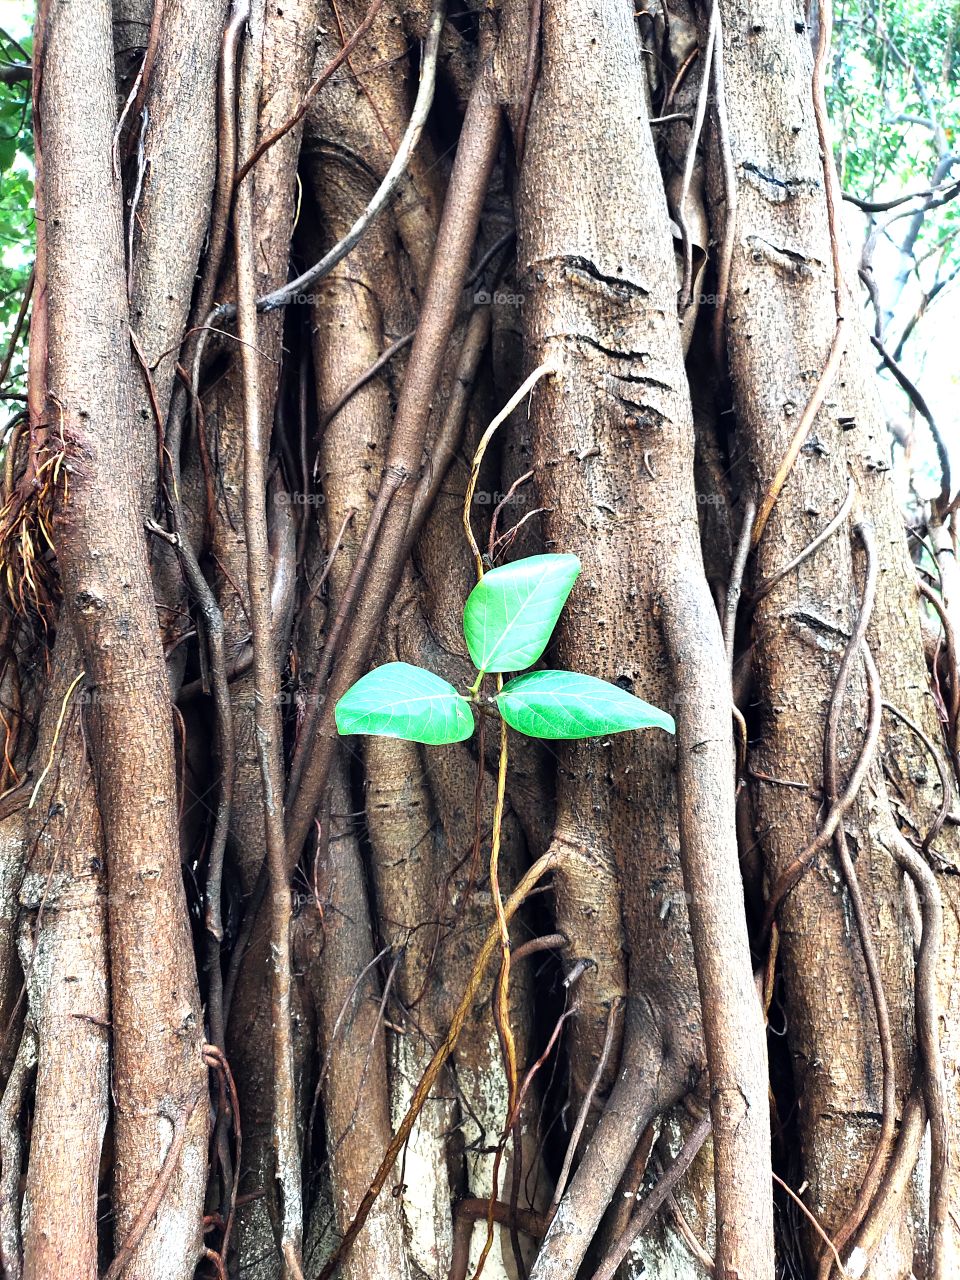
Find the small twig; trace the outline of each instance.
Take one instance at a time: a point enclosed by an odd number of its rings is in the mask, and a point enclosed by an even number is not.
[[[501,555],[505,555],[510,549],[524,526],[531,520],[549,510],[547,507],[536,507],[525,513],[521,519],[503,533],[497,536],[491,556],[491,560],[496,561]]]
[[[237,1207],[240,1170],[242,1166],[242,1131],[240,1117],[239,1097],[234,1078],[225,1054],[217,1045],[205,1044],[203,1051],[207,1065],[213,1067],[224,1079],[230,1100],[232,1119],[232,1125],[235,1137],[235,1165],[231,1181],[230,1202],[222,1236],[220,1256],[224,1261],[228,1258],[230,1238]]]
[[[663,112],[667,112],[669,107],[684,81],[690,69],[700,54],[699,46],[695,45],[679,67],[666,94],[661,108]]]
[[[448,1280],[466,1280],[469,1263],[470,1243],[474,1223],[486,1218],[491,1211],[491,1201],[483,1199],[470,1198],[457,1202],[453,1209],[453,1242]],[[546,1232],[548,1225],[543,1215],[527,1210],[512,1207],[501,1202],[494,1202],[492,1208],[493,1220],[499,1224],[513,1226],[535,1239],[541,1239]]]
[[[858,1277],[864,1275],[871,1256],[885,1235],[907,1192],[913,1181],[917,1162],[926,1129],[926,1117],[920,1084],[915,1082],[905,1102],[895,1147],[872,1205],[859,1233],[856,1245],[850,1252],[847,1259],[848,1268]]]
[[[516,228],[511,228],[497,239],[483,255],[471,272],[465,283],[465,288],[470,288],[480,279],[491,260],[516,238]],[[503,264],[497,269],[502,270]]]
[[[49,773],[53,765],[56,753],[57,746],[64,722],[69,701],[75,690],[85,676],[85,671],[81,671],[73,680],[65,693],[56,725],[47,762],[33,789],[27,808],[32,809],[35,803],[42,785]]]
[[[692,129],[687,148],[679,195],[675,210],[676,219],[680,228],[683,254],[683,275],[679,298],[680,311],[685,311],[691,306],[693,275],[692,255],[693,249],[685,207],[689,192],[696,160],[697,149],[704,122],[710,85],[712,64],[719,20],[719,3],[715,0],[712,5],[701,79]]]
[[[402,555],[405,561],[430,512],[448,470],[456,455],[462,440],[473,388],[490,333],[491,324],[490,307],[476,306],[470,318],[458,357],[452,386],[439,427],[430,444],[429,453],[412,498],[410,515]]]
[[[30,62],[12,62],[0,64],[0,84],[13,84],[21,82],[28,82],[32,79],[33,67]]]
[[[531,956],[546,950],[560,950],[569,944],[565,935],[561,933],[554,933],[532,938],[516,947],[512,951],[512,960],[514,965]]]
[[[706,1115],[698,1121],[685,1140],[677,1156],[665,1170],[655,1186],[638,1207],[622,1235],[613,1244],[593,1276],[591,1280],[611,1280],[636,1239],[649,1224],[682,1178],[688,1172],[711,1130],[711,1119]]]
[[[488,560],[492,563],[494,559],[496,545],[501,541],[497,534],[497,529],[500,513],[509,504],[519,488],[533,478],[535,472],[531,469],[519,476],[510,486],[507,492],[494,508],[491,518],[487,552]]]
[[[193,700],[211,691],[205,687],[203,678],[198,678],[183,685],[177,694],[177,703],[182,704]],[[228,683],[232,683],[249,671],[253,663],[252,649],[248,648],[227,670],[227,677]]]
[[[330,572],[343,540],[347,528],[356,513],[356,508],[350,507],[346,512],[330,549],[327,554],[325,562],[316,582],[312,587],[300,607],[298,620],[317,598]]]
[[[854,485],[850,479],[845,499],[836,515],[814,539],[792,560],[760,583],[753,593],[751,601],[754,605],[765,597],[784,577],[803,563],[831,537],[841,526],[852,508],[854,497]]]
[[[538,366],[525,380],[490,423],[482,436],[473,459],[470,478],[466,490],[463,511],[463,525],[477,568],[478,576],[482,577],[484,568],[482,555],[472,531],[470,515],[473,498],[479,476],[479,468],[490,441],[498,428],[513,412],[543,377],[557,374],[557,368],[553,362],[547,361]]]
[[[828,847],[845,814],[854,803],[876,752],[881,720],[881,702],[871,685],[868,698],[869,708],[868,725],[858,759],[843,794],[831,803],[826,819],[816,837],[780,874],[770,892],[764,915],[762,933],[768,930],[784,898],[797,884],[818,854]],[[856,527],[867,554],[867,568],[862,600],[855,627],[843,655],[831,699],[824,751],[829,755],[835,748],[837,726],[852,666],[864,643],[876,593],[877,567],[872,528],[861,521]]]
[[[836,1248],[832,1252],[845,1247],[866,1215],[877,1190],[894,1141],[896,1120],[896,1083],[894,1055],[888,1006],[883,986],[879,962],[855,865],[850,854],[842,821],[835,831],[834,842],[858,933],[874,1006],[882,1063],[882,1105],[880,1131],[855,1201],[835,1235]],[[837,793],[837,739],[841,677],[837,677],[837,695],[832,702],[825,741],[824,796],[830,805],[835,804]],[[861,614],[868,612],[873,600],[869,594],[876,577],[876,552],[872,530],[862,523],[857,526],[867,559],[867,582]],[[818,1274],[819,1280],[828,1280],[832,1267],[831,1249],[821,1255]],[[865,626],[858,626],[865,666],[870,660],[865,639]],[[874,689],[874,698],[880,697],[878,684]]]
[[[455,1012],[446,1036],[432,1057],[414,1093],[405,1116],[400,1123],[370,1186],[361,1201],[337,1248],[319,1273],[317,1280],[331,1280],[360,1232],[417,1120],[420,1113],[441,1071],[457,1044],[485,975],[487,967],[500,944],[500,929],[498,923],[488,933],[474,964],[464,992]],[[562,864],[562,858],[557,852],[547,852],[530,867],[503,906],[504,917],[509,921],[539,880]]]
[[[539,53],[542,18],[543,0],[532,0],[528,13],[528,32],[523,99],[515,136],[516,156],[516,165],[519,170],[524,155],[528,122],[534,94],[539,66]]]
[[[950,192],[948,199],[960,193],[960,183],[955,179],[950,179],[940,184],[928,189],[910,193],[884,201],[872,201],[860,198],[848,192],[843,192],[842,199],[852,204],[864,212],[873,213],[887,212],[899,206],[917,199],[924,199],[938,195],[943,192]]]
[[[230,1280],[221,1254],[205,1246],[202,1252],[202,1256],[213,1265],[217,1273],[218,1280]]]
[[[695,1259],[707,1273],[712,1275],[715,1270],[714,1261],[703,1247],[677,1201],[674,1192],[670,1194],[667,1205],[674,1222],[675,1228]]]
[[[327,1043],[322,1067],[317,1080],[314,1107],[320,1096],[320,1090],[331,1067],[333,1054],[339,1032],[344,1021],[353,1008],[355,1000],[366,978],[391,951],[390,945],[386,945],[367,963],[353,983],[342,1003]],[[311,1132],[313,1127],[312,1118],[307,1133]]]
[[[270,901],[271,1001],[273,1061],[273,1144],[276,1180],[280,1193],[278,1234],[287,1280],[302,1280],[303,1199],[298,1131],[292,1023],[291,898],[288,878],[283,810],[284,773],[279,705],[280,681],[275,659],[275,640],[272,614],[265,458],[268,446],[261,420],[260,381],[257,351],[252,180],[237,186],[234,210],[238,334],[243,340],[241,351],[243,429],[243,513],[246,536],[248,590],[254,661],[254,710],[256,749],[260,770]],[[238,149],[245,150],[255,142],[260,81],[256,57],[248,56],[244,61]]]
[[[248,160],[244,162],[236,176],[235,186],[239,185],[262,156],[278,142],[303,119],[316,95],[333,74],[351,54],[373,25],[383,5],[383,0],[372,0],[371,6],[353,34],[328,63],[307,90],[294,114],[260,142]]]
[[[378,492],[346,586],[341,597],[336,615],[326,636],[321,660],[314,678],[315,698],[300,728],[296,743],[287,786],[287,806],[291,807],[299,789],[308,754],[313,744],[320,715],[322,692],[333,669],[343,635],[353,614],[356,600],[360,592],[376,546],[378,535],[388,510],[405,477],[397,468],[391,468],[388,464],[385,468]]]
[[[880,705],[901,721],[919,738],[933,761],[938,774],[942,792],[942,803],[937,815],[922,841],[921,852],[925,855],[931,852],[931,846],[947,819],[950,812],[952,795],[947,771],[939,752],[923,729],[902,711],[891,703],[885,701]]]
[[[650,118],[649,122],[650,126],[682,121],[692,125],[694,116],[689,112],[675,112],[668,114]]]
[[[724,179],[725,206],[722,239],[718,256],[716,305],[713,318],[713,347],[716,366],[721,369],[723,364],[726,312],[735,241],[738,194],[737,177],[729,135],[729,126],[725,88],[722,14],[717,2],[717,33],[712,65],[717,129]]]
[[[654,1145],[660,1132],[660,1120],[654,1119],[645,1127],[630,1157],[618,1187],[616,1196],[609,1209],[608,1218],[609,1240],[617,1239],[623,1234],[640,1198],[640,1189],[644,1179]]]
[[[949,506],[952,487],[951,468],[950,457],[943,436],[925,399],[916,385],[908,376],[893,356],[889,353],[881,340],[874,334],[870,334],[870,340],[895,379],[917,410],[927,423],[935,444],[941,472],[941,490],[935,504],[937,512],[944,514]]]
[[[777,911],[783,900],[796,886],[816,857],[829,845],[842,818],[854,803],[874,757],[879,737],[880,715],[880,703],[871,700],[867,730],[858,759],[844,792],[830,810],[821,829],[813,841],[794,860],[780,876],[770,893],[761,928],[762,934],[770,929]]]
[[[957,638],[950,617],[939,596],[923,580],[918,580],[918,590],[933,608],[937,614],[943,629],[951,687],[951,700],[948,714],[950,739],[951,744],[955,746],[960,725],[960,681],[958,669],[958,657]]]
[[[242,32],[250,13],[250,0],[234,0],[231,16],[225,28],[221,46],[218,89],[217,171],[211,216],[209,244],[198,294],[198,304],[193,313],[199,317],[205,315],[209,309],[221,267],[229,228],[231,206],[237,184],[235,177],[238,153],[237,134],[237,53]]]
[[[773,1179],[788,1195],[798,1207],[831,1252],[835,1261],[842,1280],[849,1280],[848,1274],[843,1267],[837,1249],[815,1216],[786,1182],[774,1172]]]
[[[914,882],[920,902],[923,924],[920,948],[916,963],[915,988],[915,1015],[918,1045],[923,1066],[922,1085],[930,1127],[929,1251],[928,1274],[931,1280],[950,1280],[947,1269],[950,1148],[946,1079],[939,1037],[941,1013],[938,970],[943,931],[943,913],[940,891],[935,875],[892,823],[889,851],[900,867]],[[878,684],[880,680],[870,658],[870,679]]]
[[[355,394],[379,373],[392,358],[412,342],[416,330],[412,330],[390,344],[373,363],[344,390],[331,407],[324,412],[316,426],[316,436],[319,440],[333,420]]]
[[[153,11],[144,54],[133,85],[120,116],[114,135],[112,153],[115,176],[120,179],[119,142],[127,115],[138,116],[143,108],[150,82],[159,46],[166,0],[156,0],[153,6]]]
[[[433,101],[440,34],[443,23],[443,2],[437,0],[431,14],[421,65],[419,88],[409,123],[384,179],[366,207],[343,238],[317,262],[293,281],[257,299],[256,306],[258,312],[268,312],[288,305],[326,276],[353,250],[371,224],[386,205],[405,173],[411,157],[418,144]],[[214,325],[237,316],[236,304],[225,304],[212,311],[206,323]]]
[[[480,1280],[484,1264],[493,1244],[494,1208],[497,1202],[500,1166],[508,1138],[512,1134],[514,1144],[514,1163],[510,1207],[513,1212],[517,1212],[521,1183],[522,1137],[520,1123],[523,1105],[533,1080],[556,1047],[565,1024],[578,1010],[574,1007],[563,1009],[542,1052],[526,1073],[513,1105],[508,1111],[507,1122],[496,1152],[491,1178],[490,1210],[487,1220],[487,1235],[474,1272],[473,1280]],[[509,1224],[512,1247],[519,1280],[527,1280],[527,1272],[520,1244],[515,1217]]]
[[[728,664],[732,672],[734,662],[734,649],[737,615],[742,589],[743,577],[751,545],[751,537],[757,510],[755,501],[751,498],[745,502],[740,534],[731,570],[725,605],[723,623],[723,634]]]
[[[145,177],[150,163],[145,153],[145,139],[149,124],[149,110],[145,105],[140,112],[140,126],[137,137],[136,166],[136,173],[133,190],[129,203],[129,209],[127,229],[127,292],[128,300],[132,299],[133,292],[135,235],[138,222],[138,213]]]
[[[623,999],[618,997],[614,1000],[608,1016],[604,1042],[601,1053],[585,1094],[572,1132],[568,1144],[563,1163],[546,1216],[548,1222],[553,1219],[567,1185],[574,1160],[592,1103],[606,1067],[613,1046],[617,1021],[623,1006]]]

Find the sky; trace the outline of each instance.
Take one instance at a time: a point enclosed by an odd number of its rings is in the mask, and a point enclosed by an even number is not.
[[[33,6],[22,2],[22,0],[0,0],[0,27],[9,32],[17,40],[30,33],[32,26],[32,16]]]

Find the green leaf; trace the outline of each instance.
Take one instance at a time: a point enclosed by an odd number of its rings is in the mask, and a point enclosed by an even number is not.
[[[385,736],[435,745],[462,741],[473,735],[474,723],[470,703],[450,684],[430,671],[402,662],[395,662],[375,668],[352,686],[337,702],[334,714],[340,735],[359,734]]]
[[[659,727],[672,734],[676,724],[670,715],[639,699],[615,685],[591,676],[566,671],[546,670],[525,673],[509,681],[495,700],[507,725],[526,735],[546,739],[578,739],[649,727]]]
[[[561,611],[581,568],[578,557],[568,554],[546,554],[530,557],[489,571],[471,592],[464,609],[464,632],[469,652],[476,667],[483,672],[519,671],[532,665],[543,653]]]

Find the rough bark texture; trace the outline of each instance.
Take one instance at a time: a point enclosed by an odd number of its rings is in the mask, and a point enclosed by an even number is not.
[[[743,452],[743,493],[765,494],[823,366],[836,316],[822,168],[810,99],[811,48],[805,26],[772,5],[765,12],[733,5],[724,11],[724,49],[731,144],[739,188],[727,329],[734,402]],[[882,1080],[875,1014],[848,898],[831,856],[823,855],[786,900],[780,916],[784,979],[803,1148],[802,1176],[811,1182],[814,1210],[829,1231],[837,1229],[856,1198],[878,1134]],[[852,540],[840,533],[759,601],[753,616],[756,727],[754,816],[771,883],[815,835],[822,816],[823,736],[826,713],[862,593],[863,569]],[[893,507],[876,389],[869,384],[863,338],[855,326],[839,374],[774,510],[754,562],[754,582],[761,583],[798,555],[841,507],[853,476],[859,510],[878,527],[879,587],[868,638],[881,668],[883,695],[938,738],[933,701],[927,687],[915,591],[900,520]],[[845,823],[877,947],[891,1020],[898,1110],[910,1089],[913,1070],[913,967],[902,878],[889,853],[891,814],[878,762]],[[906,813],[936,812],[940,797],[923,745],[901,725],[886,718],[879,760],[893,769]],[[896,1223],[870,1275],[899,1276],[911,1267],[917,1245],[913,1220]],[[859,751],[865,722],[863,686],[857,680],[850,688],[840,739],[840,774],[848,775]],[[722,178],[714,175],[716,224],[723,226]],[[841,305],[851,317],[857,309],[846,285]]]
[[[775,1173],[836,1240],[849,1275],[944,1280],[954,1273],[960,1107],[957,581],[954,530],[941,508],[927,523],[941,575],[919,596],[845,245],[845,356],[754,547],[748,515],[770,495],[837,328],[830,221],[815,113],[810,32],[800,6],[509,2],[446,13],[433,68],[429,1],[48,0],[40,6],[34,62],[39,226],[27,420],[5,436],[0,514],[0,1258],[5,1276],[220,1280],[468,1280],[582,1280],[694,1279],[710,1260],[723,1280],[829,1274],[834,1261]],[[335,734],[335,700],[372,665],[399,660],[431,668],[462,690],[473,684],[461,613],[477,574],[461,521],[474,453],[487,425],[535,368],[543,375],[487,445],[469,516],[487,568],[544,551],[575,552],[584,566],[543,661],[612,681],[674,715],[677,727],[546,744],[511,733],[497,871],[509,914],[510,999],[495,1000],[502,941],[489,895],[501,733],[485,702],[473,740],[440,747]],[[428,122],[387,202],[348,254],[285,307],[254,305],[332,250],[368,214],[436,71]],[[878,713],[878,747],[834,837],[780,903],[770,897],[848,783]],[[816,552],[769,584],[840,511],[842,519]]]
[[[24,916],[21,950],[27,978],[27,1015],[37,1032],[39,1046],[32,1132],[23,1207],[24,1277],[34,1280],[62,1271],[94,1280],[98,1275],[97,1209],[101,1147],[108,1117],[108,1060],[110,1017],[107,959],[107,912],[103,837],[92,776],[84,747],[84,697],[73,699],[58,735],[57,724],[68,689],[80,671],[80,655],[71,627],[62,629],[38,740],[39,749],[57,760],[30,813],[33,854],[18,895]]]
[[[665,201],[643,200],[656,172],[652,140],[643,126],[646,102],[639,38],[619,6],[610,5],[586,25],[562,6],[546,16],[539,91],[531,117],[518,203],[520,279],[526,289],[528,362],[553,361],[557,375],[535,394],[534,457],[548,546],[575,548],[584,561],[586,587],[559,630],[562,664],[610,678],[654,703],[676,706],[681,764],[675,793],[670,742],[652,734],[569,748],[560,758],[556,838],[578,858],[578,874],[561,873],[557,921],[591,957],[604,957],[587,1026],[582,1080],[591,1068],[616,986],[620,911],[613,885],[622,885],[629,1029],[617,1095],[635,1075],[639,1102],[616,1134],[602,1121],[579,1175],[592,1207],[582,1222],[573,1204],[556,1218],[533,1275],[560,1277],[576,1267],[643,1127],[663,1105],[675,1101],[699,1066],[698,1010],[688,983],[677,982],[676,950],[692,965],[682,908],[662,913],[665,894],[684,900],[676,871],[682,866],[712,1074],[710,1092],[717,1160],[719,1265],[772,1274],[773,1242],[767,1195],[769,1139],[762,1026],[752,976],[737,865],[729,723],[730,686],[723,676],[721,636],[702,568],[694,491],[692,418],[672,300],[672,256]],[[590,134],[573,146],[564,124],[575,102],[585,103]],[[606,935],[577,937],[583,924],[592,932],[606,915]],[[611,79],[622,87],[616,107],[604,95]],[[553,173],[569,174],[566,192],[553,190]],[[605,1165],[602,1184],[591,1180],[598,1160]],[[709,864],[696,855],[710,848]],[[658,536],[670,524],[670,542]]]
[[[49,260],[49,408],[56,439],[63,440],[65,480],[58,521],[58,556],[69,613],[77,632],[90,694],[89,740],[104,831],[108,889],[115,1133],[114,1210],[118,1247],[129,1233],[179,1128],[186,1122],[187,1132],[167,1196],[136,1249],[126,1275],[145,1278],[177,1275],[196,1259],[201,1245],[199,1211],[205,1179],[207,1123],[199,998],[180,869],[176,774],[168,686],[149,576],[132,421],[120,188],[111,170],[110,151],[114,122],[110,5],[98,2],[87,7],[55,2],[48,13],[41,120],[48,165],[44,172]],[[88,69],[83,81],[75,72],[79,63]]]

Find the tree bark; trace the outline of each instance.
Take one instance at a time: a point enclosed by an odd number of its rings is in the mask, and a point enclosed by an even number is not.
[[[640,1104],[620,1139],[602,1121],[593,1143],[606,1169],[599,1182],[589,1152],[579,1173],[587,1203],[583,1215],[560,1208],[533,1272],[537,1280],[568,1274],[579,1262],[642,1130],[658,1108],[678,1099],[691,1068],[698,1067],[699,1035],[683,1031],[699,1017],[689,982],[677,985],[669,938],[684,923],[681,910],[651,921],[651,903],[681,863],[710,1079],[717,1195],[717,1266],[721,1273],[774,1274],[764,1048],[737,867],[729,709],[732,701],[720,635],[702,567],[694,490],[692,416],[672,298],[673,259],[665,199],[643,201],[641,193],[655,186],[656,161],[646,119],[646,89],[638,33],[620,5],[597,10],[591,26],[563,5],[544,17],[543,58],[518,191],[519,263],[528,298],[525,315],[528,363],[552,362],[557,375],[534,395],[534,459],[544,507],[547,546],[575,547],[584,562],[587,589],[560,628],[560,653],[566,665],[602,675],[677,711],[680,765],[675,793],[668,745],[652,733],[606,744],[580,743],[561,758],[558,837],[582,862],[558,901],[558,924],[577,944],[580,921],[588,923],[587,955],[619,962],[617,885],[622,893],[628,963],[626,991],[644,1026],[638,1042],[627,1039],[617,1094],[635,1072]],[[614,988],[601,968],[582,1053],[591,1069]],[[565,124],[575,100],[586,107],[584,129],[573,148]],[[604,87],[615,80],[621,88],[617,104],[607,101]],[[592,874],[597,865],[609,867],[610,889]],[[557,171],[570,175],[564,191],[553,188]],[[608,939],[593,932],[606,914]]]
[[[206,1110],[198,1102],[205,1089],[199,997],[180,869],[176,776],[168,686],[147,563],[139,469],[134,444],[143,428],[134,428],[120,192],[110,161],[114,124],[111,13],[104,0],[86,7],[53,2],[47,16],[41,114],[46,162],[43,175],[49,258],[49,334],[48,407],[52,441],[62,441],[65,480],[56,527],[58,557],[69,615],[77,633],[90,697],[89,739],[104,831],[108,892],[116,1154],[114,1196],[116,1243],[123,1244],[151,1191],[177,1129],[186,1122],[186,1137],[167,1194],[136,1246],[125,1274],[138,1278],[179,1276],[194,1264],[201,1248],[200,1209],[205,1179]]]
[[[827,42],[813,55],[804,13],[767,4],[504,3],[445,13],[428,0],[234,0],[44,0],[33,46],[38,225],[27,416],[4,435],[0,521],[0,1263],[11,1277],[488,1280],[613,1280],[832,1274],[837,1264],[873,1280],[946,1280],[956,1268],[960,921],[957,902],[960,693],[956,530],[942,503],[928,514],[931,560],[915,568],[897,500],[854,273],[839,225],[821,99]],[[532,369],[542,376],[488,443],[468,516],[486,568],[545,551],[575,552],[583,567],[542,663],[600,676],[671,712],[677,727],[548,744],[510,733],[498,868],[508,938],[491,908],[492,815],[498,809],[499,723],[483,698],[474,739],[442,747],[336,735],[335,702],[373,664],[410,661],[470,688],[462,605],[477,578],[462,515],[478,441]],[[359,225],[359,242],[295,297],[276,298]],[[385,206],[379,196],[426,98],[431,110]],[[512,953],[506,1008],[493,962]]]

